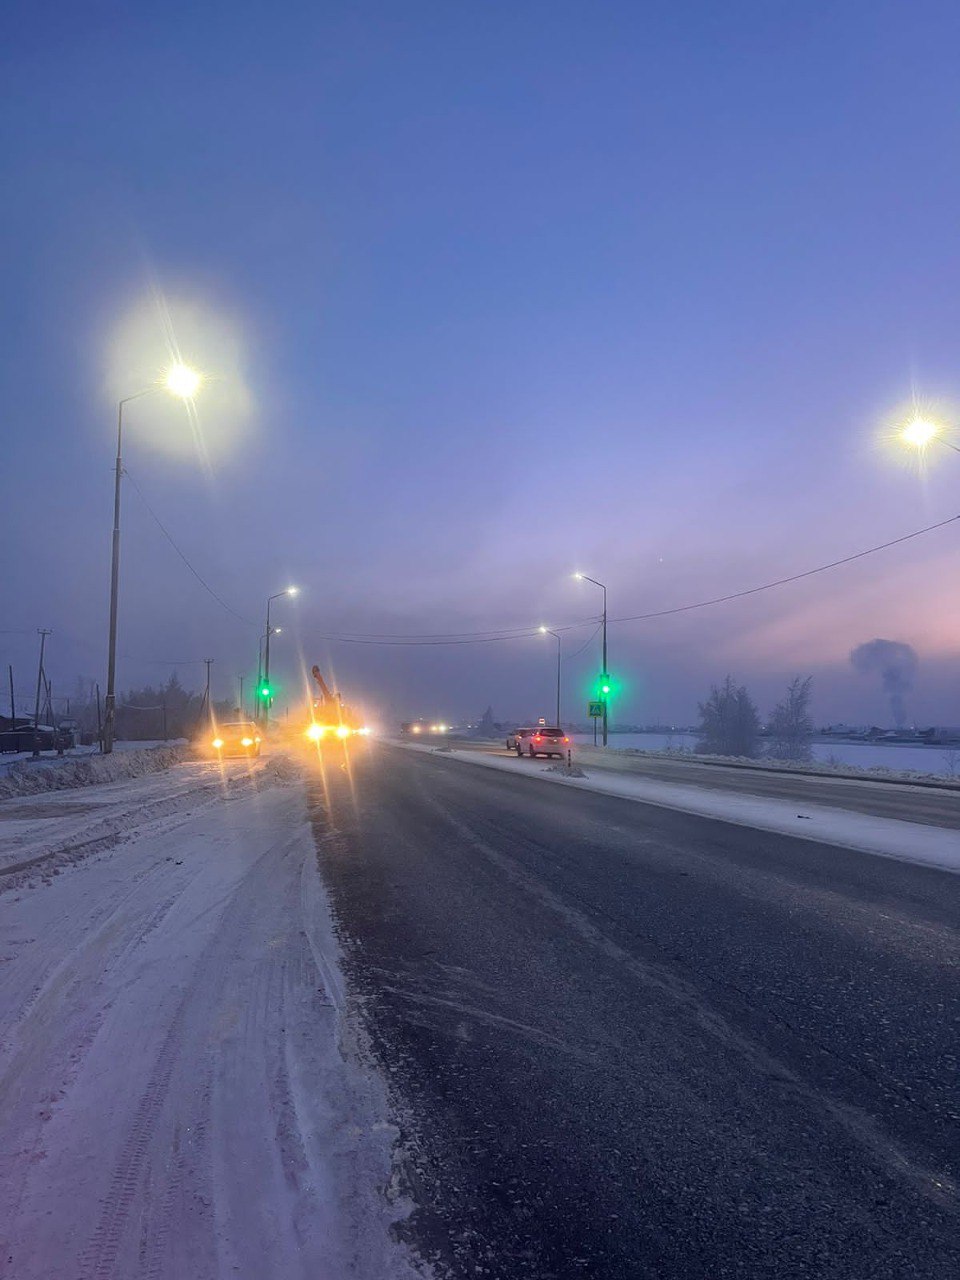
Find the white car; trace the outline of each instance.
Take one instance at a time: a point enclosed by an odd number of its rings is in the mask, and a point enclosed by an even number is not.
[[[570,740],[563,732],[562,728],[541,725],[534,727],[526,727],[515,730],[507,739],[507,748],[514,750],[519,757],[525,753],[532,759],[540,755],[555,756],[562,759],[569,745]]]

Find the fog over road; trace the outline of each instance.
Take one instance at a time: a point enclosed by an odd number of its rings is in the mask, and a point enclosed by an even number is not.
[[[956,875],[626,801],[471,767],[461,760],[385,747],[357,772],[354,789],[312,790],[321,861],[346,949],[348,981],[393,1092],[405,1138],[405,1167],[421,1209],[408,1226],[420,1246],[457,1276],[538,1277],[838,1277],[946,1277],[960,1266],[957,1058],[960,882]]]

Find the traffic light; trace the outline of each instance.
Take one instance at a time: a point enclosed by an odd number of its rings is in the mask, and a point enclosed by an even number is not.
[[[273,695],[273,688],[268,682],[262,681],[258,690],[258,696],[261,700],[266,701],[270,699]]]

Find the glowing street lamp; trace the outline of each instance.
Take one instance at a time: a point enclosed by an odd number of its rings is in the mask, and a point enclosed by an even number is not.
[[[161,382],[120,400],[118,406],[117,451],[115,465],[114,519],[112,545],[107,684],[102,749],[104,753],[112,753],[115,728],[115,692],[118,604],[121,502],[123,409],[126,404],[162,388],[184,401],[191,400],[200,388],[202,380],[201,375],[183,363],[177,362],[165,371]]]
[[[906,445],[915,449],[919,452],[923,452],[933,443],[939,443],[959,453],[960,449],[945,438],[943,424],[916,414],[900,428],[899,434],[900,440]]]
[[[202,381],[202,377],[197,371],[182,363],[177,362],[166,371],[164,385],[166,390],[177,397],[185,400],[194,398],[200,388]]]
[[[263,682],[269,690],[270,684],[270,636],[274,631],[279,632],[280,628],[271,628],[270,619],[271,602],[284,596],[295,597],[299,592],[299,587],[291,586],[268,597],[266,605],[266,622]],[[262,718],[265,725],[268,721],[270,700],[269,694],[262,701]]]
[[[557,676],[556,699],[556,713],[555,726],[561,728],[561,675],[562,653],[562,643],[561,634],[542,625],[538,628],[541,634],[553,636],[557,641]]]

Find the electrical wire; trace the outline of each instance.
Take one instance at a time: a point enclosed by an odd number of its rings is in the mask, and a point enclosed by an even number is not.
[[[338,634],[319,634],[316,639],[339,643],[395,647],[415,647],[452,646],[493,643],[516,640],[531,637],[539,634],[539,629],[535,627],[516,634],[502,634],[460,639],[384,639],[371,636],[367,638],[350,637]]]
[[[568,661],[579,656],[595,639],[602,629],[602,619],[595,629],[581,647],[572,653],[564,655],[564,661]]]
[[[225,610],[244,624],[253,627],[258,625],[240,614],[224,601],[205,580],[192,564],[178,545],[150,505],[138,484],[128,470],[124,467],[124,473],[134,488],[149,513],[169,543],[192,574],[214,600]]]
[[[642,614],[608,618],[608,625],[650,620],[692,611],[743,598],[811,577],[842,566],[946,527],[960,520],[960,514],[817,567],[736,592],[671,608]],[[419,637],[412,634],[400,639],[401,633],[347,633],[329,634],[319,637],[331,642],[386,646],[401,645],[425,646],[488,643],[531,637],[539,633],[538,626],[525,629],[505,629],[500,632],[448,633],[450,638],[445,638],[443,633],[424,633]],[[553,628],[558,631],[567,631],[590,625],[596,618]],[[582,649],[569,656],[574,658]],[[589,639],[582,648],[588,647]]]
[[[539,632],[539,626],[528,626],[509,628],[504,627],[487,630],[479,630],[463,632],[409,633],[391,633],[381,632],[369,633],[346,631],[336,633],[334,638],[346,641],[374,641],[385,640],[434,642],[460,640],[467,642],[492,639],[524,638]],[[555,626],[552,630],[561,632],[581,628],[601,621],[598,615],[574,622]]]
[[[856,561],[956,523],[960,518],[959,514],[896,538],[813,568],[739,591],[666,609],[608,619],[608,625],[651,620],[697,610],[744,598],[817,575]],[[392,647],[430,647],[496,643],[533,637],[540,633],[538,626],[455,633],[359,633],[352,632],[320,634],[316,637],[327,642]],[[194,567],[153,510],[131,474],[125,470],[126,475],[164,536],[196,579],[225,610],[248,626],[258,625],[237,612],[219,596]],[[598,622],[595,617],[583,621],[556,626],[553,630],[563,632],[579,629]],[[587,642],[570,657],[574,657],[585,649],[599,630],[598,625]],[[185,660],[171,665],[192,664],[199,660]]]
[[[820,566],[757,586],[718,597],[668,609],[641,614],[608,619],[608,623],[621,623],[654,619],[690,611],[742,598],[798,581],[853,562],[878,552],[904,543],[928,533],[945,527],[960,520],[960,514],[883,543]]]

